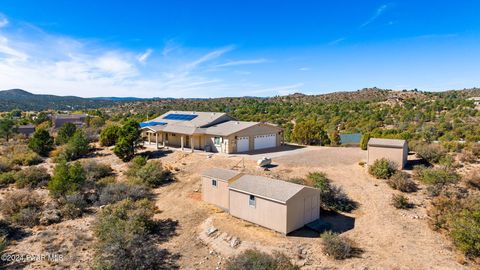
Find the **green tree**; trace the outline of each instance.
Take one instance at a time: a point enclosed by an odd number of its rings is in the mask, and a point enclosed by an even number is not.
[[[77,162],[70,164],[63,160],[55,167],[54,173],[52,179],[48,184],[48,188],[51,194],[55,197],[63,196],[74,192],[78,190],[82,186],[86,179],[84,170],[81,164]]]
[[[126,162],[132,159],[135,154],[135,150],[138,146],[141,131],[140,130],[138,122],[132,120],[128,120],[122,127],[119,132],[119,136],[117,142],[113,151],[119,158]]]
[[[361,139],[360,144],[360,148],[363,150],[367,150],[368,144],[368,142],[370,138],[370,133],[365,133],[364,135],[363,133]]]
[[[48,116],[45,112],[41,112],[37,114],[34,120],[34,122],[36,125],[40,124],[44,122],[50,121],[50,120]]]
[[[67,143],[74,134],[76,132],[77,128],[76,128],[75,124],[68,122],[66,123],[64,123],[59,129],[57,134],[56,141],[57,145],[61,145]]]
[[[103,146],[110,146],[115,145],[118,139],[119,135],[120,129],[118,126],[114,125],[109,125],[102,130],[100,134],[100,144]]]
[[[43,129],[40,129],[35,131],[32,137],[29,141],[28,145],[30,149],[42,156],[48,156],[48,154],[53,148],[54,141],[47,130]]]
[[[76,160],[77,159],[82,157],[86,155],[90,152],[90,148],[89,141],[84,131],[82,130],[77,130],[70,139],[66,145],[64,150],[63,157],[68,161]]]
[[[310,120],[302,121],[296,124],[294,128],[291,136],[293,141],[300,144],[311,145],[324,145],[329,143],[329,140],[325,132],[322,128],[321,124],[313,119],[308,119]]]
[[[4,138],[7,142],[8,142],[12,135],[15,133],[17,129],[14,123],[11,119],[0,119],[0,137]]]
[[[10,113],[11,117],[21,117],[22,115],[22,111],[19,109],[13,109]]]
[[[334,130],[328,133],[328,137],[330,141],[330,145],[335,146],[339,146],[340,144],[340,136],[337,130]]]

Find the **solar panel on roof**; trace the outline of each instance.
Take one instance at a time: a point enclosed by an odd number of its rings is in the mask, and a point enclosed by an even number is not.
[[[163,118],[163,119],[172,120],[184,120],[189,121],[197,117],[199,115],[189,114],[169,114],[164,117]]]
[[[141,128],[151,126],[161,125],[165,125],[168,123],[162,122],[157,122],[153,121],[151,122],[144,122],[140,123],[140,126]]]

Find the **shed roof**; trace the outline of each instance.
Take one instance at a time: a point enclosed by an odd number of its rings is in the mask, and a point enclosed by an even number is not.
[[[213,178],[224,181],[227,181],[235,177],[240,174],[242,174],[240,172],[232,170],[220,168],[210,168],[202,173],[202,176]]]
[[[265,177],[249,175],[243,175],[234,182],[229,185],[229,189],[250,194],[267,199],[272,200],[283,203],[285,203],[291,198],[305,188],[314,189],[309,187],[280,180]]]
[[[396,139],[387,139],[375,138],[371,138],[368,143],[368,146],[386,147],[393,148],[403,148],[406,144],[406,140]]]

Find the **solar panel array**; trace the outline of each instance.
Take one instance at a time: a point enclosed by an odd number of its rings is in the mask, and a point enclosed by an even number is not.
[[[151,122],[144,122],[140,123],[140,126],[141,128],[151,126],[161,125],[165,125],[168,123],[162,122],[157,122],[153,121]]]
[[[180,120],[189,121],[197,117],[199,115],[189,114],[169,114],[164,117],[163,118],[163,119],[172,120]]]

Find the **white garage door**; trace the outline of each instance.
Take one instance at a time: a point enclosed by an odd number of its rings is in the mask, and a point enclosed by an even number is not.
[[[249,151],[249,137],[238,137],[236,142],[237,146],[237,152],[245,152]]]
[[[256,150],[260,149],[271,148],[276,147],[276,134],[268,134],[266,135],[259,135],[254,137],[254,149]]]

